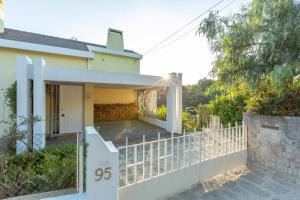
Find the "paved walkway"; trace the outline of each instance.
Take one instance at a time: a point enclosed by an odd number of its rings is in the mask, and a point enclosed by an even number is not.
[[[253,166],[249,169],[245,167],[239,168],[227,173],[213,178],[203,183],[199,184],[195,186],[189,190],[170,197],[166,198],[166,200],[300,200],[300,185],[298,185],[290,179],[283,175],[279,175],[265,169],[259,166]]]

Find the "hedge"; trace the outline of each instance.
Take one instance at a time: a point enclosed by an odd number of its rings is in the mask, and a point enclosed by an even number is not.
[[[32,153],[28,152],[16,155],[0,157],[0,184],[0,199],[8,198],[10,197],[58,190],[76,187],[76,145],[72,144],[72,145],[51,146]]]

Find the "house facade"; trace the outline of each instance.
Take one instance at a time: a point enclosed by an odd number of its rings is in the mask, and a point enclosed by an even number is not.
[[[123,32],[112,28],[108,30],[106,45],[95,44],[69,39],[61,38],[4,28],[3,9],[3,1],[0,0],[0,87],[3,93],[16,81],[17,85],[17,116],[24,118],[32,116],[38,116],[40,120],[33,125],[33,134],[38,142],[32,141],[39,148],[45,146],[46,135],[73,133],[84,130],[85,126],[95,126],[95,105],[116,104],[133,104],[138,102],[138,92],[147,89],[153,90],[163,88],[167,90],[166,101],[168,112],[166,122],[143,116],[140,119],[174,132],[181,132],[181,74],[171,73],[168,79],[158,76],[140,75],[140,62],[142,55],[131,50],[124,49]],[[8,108],[3,104],[0,108],[3,120],[8,120]],[[0,101],[4,102],[4,95],[0,94]],[[21,129],[28,129],[28,127],[21,127]]]

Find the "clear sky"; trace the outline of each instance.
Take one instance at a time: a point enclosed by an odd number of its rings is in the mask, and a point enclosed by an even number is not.
[[[220,0],[108,0],[5,0],[5,9],[4,14],[6,27],[10,28],[66,38],[77,37],[78,40],[95,43],[106,44],[107,28],[113,28],[123,30],[125,47],[143,54],[157,43],[163,39],[219,1]],[[183,72],[183,84],[192,84],[197,82],[200,78],[207,77],[212,65],[213,56],[210,52],[205,38],[195,35],[195,31],[193,31],[176,42],[161,50],[144,56],[141,63],[141,74],[164,75],[170,72]],[[243,0],[237,0],[222,12],[222,14],[228,14],[237,11]],[[199,19],[180,34],[184,33],[197,25],[203,18]],[[225,0],[217,8],[222,8],[233,0]],[[175,37],[169,41],[176,39]]]

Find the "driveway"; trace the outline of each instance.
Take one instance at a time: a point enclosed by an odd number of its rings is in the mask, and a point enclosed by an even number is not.
[[[119,121],[107,122],[103,122],[95,126],[98,131],[104,139],[104,140],[108,141],[112,141],[116,146],[121,146],[125,145],[126,141],[126,137],[128,137],[128,143],[131,144],[138,143],[142,142],[143,136],[144,135],[145,135],[146,141],[152,140],[156,140],[158,136],[158,132],[160,133],[161,137],[162,138],[169,137],[172,135],[165,130],[161,128],[138,120],[130,120],[128,121]]]
[[[293,180],[282,174],[277,174],[262,167],[257,165],[256,165],[249,168],[245,167],[241,167],[234,170],[230,172],[217,176],[203,183],[199,184],[188,190],[173,196],[166,198],[166,200],[300,200],[300,180],[297,185]]]

